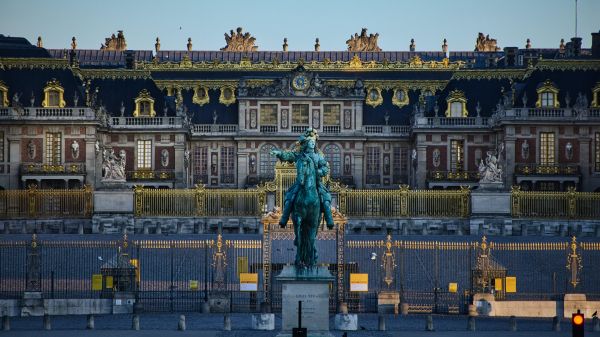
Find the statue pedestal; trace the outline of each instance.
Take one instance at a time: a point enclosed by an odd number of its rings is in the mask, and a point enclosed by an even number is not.
[[[504,183],[502,182],[487,182],[485,183],[481,182],[480,181],[478,190],[483,191],[500,191],[504,190]]]
[[[278,337],[291,336],[292,329],[298,327],[298,302],[302,300],[302,328],[307,328],[308,332],[308,336],[332,336],[329,331],[329,283],[334,281],[334,278],[326,267],[321,266],[303,270],[297,272],[295,266],[285,266],[281,273],[274,278],[282,283],[282,331],[277,335]]]

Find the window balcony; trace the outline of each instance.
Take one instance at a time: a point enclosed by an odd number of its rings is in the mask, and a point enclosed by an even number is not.
[[[411,131],[411,127],[406,125],[364,125],[362,128],[363,133],[369,136],[375,136],[396,137],[408,137]]]
[[[480,175],[478,171],[465,171],[461,170],[447,171],[438,171],[428,171],[428,188],[434,188],[439,187],[443,188],[465,186],[469,186],[474,187],[478,185],[480,179]]]
[[[23,163],[20,167],[21,175],[70,175],[84,175],[86,170],[85,169],[85,164],[81,163],[50,164],[32,163]]]
[[[110,127],[117,129],[136,129],[140,128],[149,129],[173,129],[180,128],[183,126],[181,117],[110,117]]]
[[[415,120],[414,127],[415,129],[422,128],[489,128],[488,119],[487,117],[417,117]]]
[[[138,170],[134,171],[130,171],[126,172],[126,177],[128,181],[137,181],[141,180],[148,181],[160,181],[173,180],[175,179],[175,175],[173,171],[162,170],[158,171],[146,170]]]
[[[192,127],[192,134],[195,135],[235,135],[238,130],[238,124],[194,124]]]
[[[580,175],[580,170],[578,165],[571,164],[553,165],[531,164],[524,164],[520,165],[515,165],[515,173],[518,175]]]

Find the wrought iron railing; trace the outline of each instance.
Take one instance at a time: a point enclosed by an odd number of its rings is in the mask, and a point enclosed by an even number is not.
[[[46,175],[57,174],[85,174],[85,163],[76,163],[54,164],[27,163],[22,163],[20,167],[21,167],[21,174],[42,174]]]
[[[67,190],[63,189],[39,189],[33,184],[28,190],[4,190],[0,191],[0,218],[7,219],[30,218],[54,218],[91,217],[93,210],[93,193],[91,188],[87,185],[80,189]]]
[[[392,218],[409,217],[467,217],[470,213],[470,192],[468,188],[462,188],[458,190],[409,190],[408,185],[402,185],[400,189],[394,190],[357,190],[343,189],[338,192],[338,204],[341,212],[349,217],[388,217]]]
[[[156,171],[148,170],[138,170],[134,171],[126,171],[127,180],[133,181],[138,180],[173,180],[175,177],[174,171],[168,170],[160,170]]]
[[[480,175],[478,171],[430,171],[428,175],[429,175],[429,180],[434,181],[479,181]]]
[[[537,164],[520,164],[515,166],[515,170],[517,174],[528,175],[576,175],[580,173],[579,166],[574,164],[549,165]]]
[[[134,196],[135,213],[136,217],[149,216],[178,216],[182,217],[205,216],[260,216],[264,211],[264,193],[259,189],[207,189],[202,185],[198,185],[193,189],[145,189],[141,186],[136,186]]]
[[[540,191],[523,191],[517,186],[513,186],[511,193],[512,211],[512,216],[516,218],[541,218],[564,219],[600,219],[600,193],[588,192],[577,192],[572,187],[566,192]]]

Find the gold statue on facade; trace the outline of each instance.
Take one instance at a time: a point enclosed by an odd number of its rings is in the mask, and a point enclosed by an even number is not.
[[[110,51],[122,51],[127,49],[127,44],[122,30],[119,30],[117,35],[114,34],[114,32],[110,38],[105,38],[105,43],[101,45],[101,50]]]
[[[367,35],[367,28],[362,28],[360,36],[356,33],[347,40],[346,43],[348,46],[348,51],[357,52],[361,52],[365,51],[370,52],[377,52],[382,50],[378,45],[378,39],[379,33]]]
[[[478,35],[476,42],[475,51],[482,52],[492,52],[499,51],[500,49],[497,45],[497,40],[495,39],[491,39],[488,33],[488,35],[484,35],[481,31]]]
[[[257,51],[258,47],[254,45],[256,39],[249,34],[248,32],[244,33],[242,27],[238,27],[235,32],[232,30],[230,30],[230,34],[225,33],[225,38],[227,45],[219,50],[224,51],[230,51],[241,52],[243,51],[248,52]]]

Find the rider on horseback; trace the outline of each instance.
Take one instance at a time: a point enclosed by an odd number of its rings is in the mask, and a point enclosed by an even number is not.
[[[329,175],[329,165],[321,153],[319,153],[316,147],[316,143],[319,137],[316,131],[312,128],[308,128],[303,135],[300,136],[295,151],[283,151],[275,150],[270,153],[276,156],[279,160],[296,164],[297,176],[296,182],[287,190],[285,197],[283,213],[279,223],[281,227],[285,227],[291,214],[296,196],[299,190],[304,183],[305,176],[304,171],[309,165],[313,164],[316,169],[317,175],[317,190],[319,195],[321,210],[323,213],[327,227],[332,230],[334,223],[331,211],[331,195],[321,178]]]

